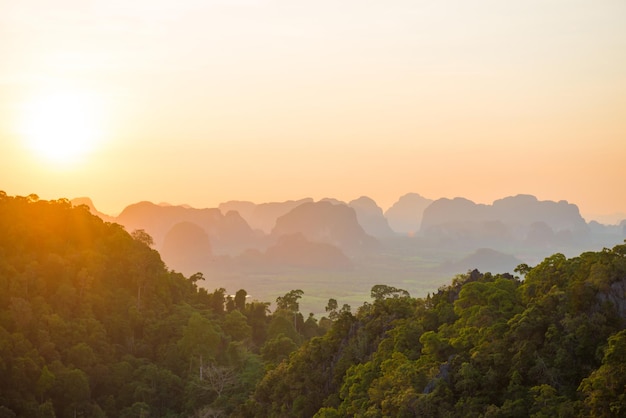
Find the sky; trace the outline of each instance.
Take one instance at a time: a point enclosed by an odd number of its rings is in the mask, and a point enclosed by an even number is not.
[[[347,201],[367,194],[385,210],[406,193],[416,192],[431,199],[462,196],[482,204],[517,193],[532,194],[543,200],[565,200],[577,204],[586,218],[626,212],[626,3],[622,0],[431,1],[409,0],[315,0],[91,0],[0,0],[0,189],[11,195],[37,194],[44,199],[91,197],[99,210],[113,215],[129,204],[144,200],[211,208],[227,200],[272,201],[332,197]]]

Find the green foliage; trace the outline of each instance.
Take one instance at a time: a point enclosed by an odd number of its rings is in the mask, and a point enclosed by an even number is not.
[[[338,307],[338,304],[336,299],[330,298],[327,305],[325,308],[325,310],[328,314],[330,320],[332,321],[337,319],[338,315],[339,315],[337,311]]]
[[[261,349],[261,354],[264,360],[268,363],[275,365],[279,364],[283,360],[287,358],[289,354],[296,350],[298,346],[296,344],[292,339],[282,334],[280,334],[275,337],[267,341]]]
[[[189,359],[190,371],[195,367],[203,368],[203,362],[212,360],[216,357],[221,340],[219,332],[215,328],[213,323],[196,311],[190,317],[187,324],[184,328],[183,335],[178,344],[181,353]]]
[[[266,375],[257,387],[246,416],[386,417],[440,416],[487,417],[527,417],[624,416],[626,409],[626,335],[624,329],[626,322],[626,245],[569,259],[560,254],[549,257],[536,267],[521,266],[516,270],[525,275],[524,281],[510,275],[482,274],[475,270],[456,277],[450,286],[444,286],[424,300],[410,298],[406,291],[379,284],[372,288],[373,304],[364,304],[355,315],[338,313],[336,300],[330,299],[326,310],[335,319],[327,333],[306,343]]]
[[[597,370],[593,371],[589,377],[583,380],[579,388],[582,392],[584,397],[584,404],[591,417],[618,417],[626,415],[626,330],[622,330],[609,338],[608,342],[608,346],[605,351],[601,366]]]
[[[0,196],[0,376],[0,415],[53,417],[188,416],[208,408],[219,414],[228,414],[245,401],[264,372],[258,349],[265,343],[269,321],[266,302],[245,303],[245,289],[235,295],[235,310],[224,313],[225,288],[209,293],[196,285],[204,277],[198,273],[188,278],[166,269],[157,252],[151,248],[152,238],[142,230],[129,234],[120,225],[106,223],[89,213],[87,207],[72,207],[68,200],[42,201],[35,196],[11,197],[2,192]],[[213,385],[206,384],[209,377],[213,378]]]
[[[236,292],[234,299],[235,308],[241,311],[245,310],[245,308],[247,293],[244,289],[241,289]]]
[[[204,279],[200,273],[189,277],[167,270],[146,233],[128,234],[121,226],[103,222],[84,207],[72,207],[67,200],[43,201],[34,196],[9,198],[0,192],[0,376],[0,416],[74,417],[174,416],[405,417],[421,416],[508,417],[617,417],[626,415],[626,296],[626,244],[569,259],[557,253],[533,268],[523,264],[516,269],[525,279],[472,271],[454,278],[451,284],[424,299],[411,298],[407,291],[380,284],[372,288],[373,303],[365,303],[354,313],[331,298],[326,308],[329,318],[303,317],[298,308],[303,291],[296,289],[278,298],[276,312],[270,314],[268,302],[247,301],[243,288],[230,298],[223,287],[210,293],[196,284]]]
[[[299,289],[295,289],[297,290],[292,290],[283,296],[276,298],[277,309],[285,310],[291,312],[299,312],[299,305],[298,301],[302,296],[304,292]]]
[[[232,339],[236,341],[243,341],[249,339],[251,336],[251,327],[248,325],[246,317],[238,310],[233,310],[225,315],[224,320],[222,324],[222,328],[226,335]]]
[[[371,296],[374,300],[378,301],[387,298],[392,297],[396,298],[401,297],[410,297],[409,293],[405,290],[386,285],[374,285],[371,290]]]

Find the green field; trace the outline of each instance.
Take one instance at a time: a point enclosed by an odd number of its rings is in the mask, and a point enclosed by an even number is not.
[[[300,302],[300,311],[306,315],[312,311],[318,318],[325,314],[324,309],[330,297],[336,299],[340,305],[349,304],[354,310],[367,301],[371,301],[370,290],[375,284],[384,284],[404,289],[416,297],[424,297],[429,293],[435,292],[440,286],[449,283],[452,275],[442,273],[436,269],[444,260],[458,258],[459,254],[438,251],[438,253],[409,254],[385,253],[367,257],[353,258],[354,269],[347,271],[292,269],[285,268],[275,272],[254,273],[249,272],[216,270],[205,273],[205,280],[201,285],[211,291],[217,288],[224,287],[230,295],[243,288],[247,291],[250,299],[275,303],[276,298],[294,289],[302,289],[304,294]]]

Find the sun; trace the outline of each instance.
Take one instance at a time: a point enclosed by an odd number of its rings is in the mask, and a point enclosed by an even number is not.
[[[89,153],[95,150],[96,145],[102,140],[102,130],[98,105],[94,97],[83,93],[70,91],[48,93],[35,98],[24,105],[19,130],[22,137],[28,147],[39,156],[51,162],[62,164],[77,163]]]

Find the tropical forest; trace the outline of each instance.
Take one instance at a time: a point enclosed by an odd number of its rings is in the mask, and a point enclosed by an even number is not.
[[[92,214],[86,205],[73,205],[68,199],[42,200],[35,195],[10,196],[0,191],[0,417],[538,417],[626,417],[626,243],[569,257],[557,252],[533,266],[521,263],[512,272],[459,271],[436,290],[415,298],[404,288],[383,283],[372,285],[369,300],[353,307],[331,296],[315,315],[299,309],[304,293],[298,286],[270,301],[252,299],[245,289],[228,289],[228,284],[206,288],[207,278],[202,272],[187,275],[168,268],[155,248],[152,236],[143,229],[130,230]]]

